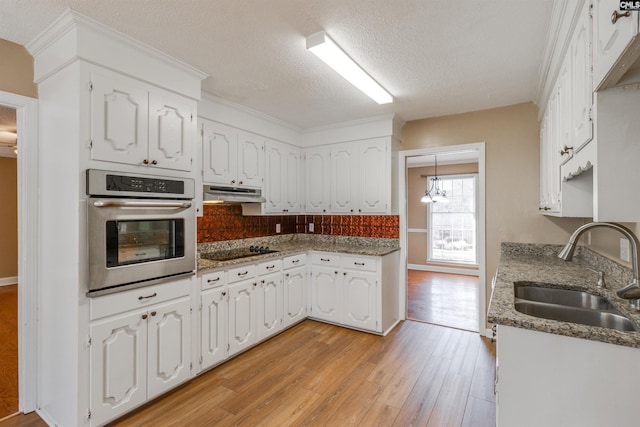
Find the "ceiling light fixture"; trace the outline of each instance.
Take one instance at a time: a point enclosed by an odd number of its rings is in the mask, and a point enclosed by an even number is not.
[[[437,156],[435,156],[435,164],[434,177],[429,177],[429,175],[421,175],[422,178],[428,178],[431,182],[431,186],[427,185],[427,188],[424,195],[421,199],[421,202],[426,204],[431,203],[438,203],[447,204],[451,201],[446,197],[446,192],[440,188],[440,184],[443,180],[437,176]]]
[[[393,97],[381,86],[374,80],[339,47],[324,31],[307,36],[306,43],[306,48],[316,55],[339,74],[379,104],[385,104],[393,102]]]

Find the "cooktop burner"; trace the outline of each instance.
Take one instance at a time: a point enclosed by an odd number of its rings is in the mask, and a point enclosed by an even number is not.
[[[225,261],[237,259],[259,255],[271,253],[278,252],[277,250],[273,250],[268,247],[262,246],[251,246],[248,248],[240,248],[213,252],[201,254],[202,258],[215,261]]]

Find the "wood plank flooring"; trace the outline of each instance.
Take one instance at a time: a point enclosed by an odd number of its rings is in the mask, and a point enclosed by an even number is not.
[[[479,282],[478,277],[443,273],[413,270],[408,270],[408,304],[407,317],[410,319],[445,326],[472,331],[478,331],[478,290]]]
[[[495,399],[493,392],[495,357],[495,344],[475,333],[412,321],[401,322],[386,338],[313,321],[307,320],[266,342],[196,378],[187,384],[111,424],[120,427],[151,426],[353,426],[495,426]],[[40,426],[36,424],[19,424],[22,417],[12,418],[12,424],[0,423],[0,427]]]
[[[18,411],[18,309],[17,284],[0,286],[0,402],[0,420]]]

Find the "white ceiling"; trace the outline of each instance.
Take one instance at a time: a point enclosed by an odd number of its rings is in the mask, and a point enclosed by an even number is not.
[[[534,100],[553,0],[178,0],[0,0],[0,37],[24,45],[32,39],[68,7],[80,12],[210,74],[203,84],[204,91],[280,119],[300,129],[307,129],[333,123],[395,113],[405,121],[507,105]],[[305,37],[323,29],[375,79],[396,98],[393,104],[380,106],[354,88],[305,49]]]

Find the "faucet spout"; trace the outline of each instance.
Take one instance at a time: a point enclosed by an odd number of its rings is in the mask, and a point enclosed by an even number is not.
[[[558,255],[558,257],[566,261],[570,261],[572,259],[578,240],[584,232],[593,228],[600,227],[610,228],[616,230],[622,234],[630,241],[632,254],[631,258],[632,266],[632,282],[623,288],[615,292],[621,298],[631,300],[635,300],[635,304],[636,308],[640,308],[640,286],[638,278],[638,267],[640,263],[638,256],[638,249],[640,243],[633,232],[620,224],[603,222],[591,222],[576,229],[570,237],[568,242]]]

